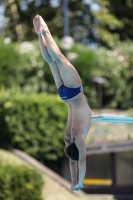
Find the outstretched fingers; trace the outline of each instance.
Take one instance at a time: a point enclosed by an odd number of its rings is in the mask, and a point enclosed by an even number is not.
[[[34,18],[33,20],[33,24],[35,28],[37,33],[40,34],[41,34],[45,33],[48,29],[47,25],[41,16],[37,14]]]
[[[33,24],[37,34],[42,34],[42,28],[39,16],[40,15],[36,15],[33,20]]]
[[[38,20],[36,16],[35,16],[33,20],[33,23],[34,27],[38,26]]]

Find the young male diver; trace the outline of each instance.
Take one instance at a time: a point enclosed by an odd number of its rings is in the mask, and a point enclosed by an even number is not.
[[[37,15],[33,18],[33,23],[36,33],[38,34],[40,46],[41,53],[44,59],[49,65],[52,72],[59,95],[62,100],[67,104],[68,108],[68,119],[66,128],[65,143],[66,146],[65,151],[66,154],[69,159],[71,179],[71,191],[78,190],[83,187],[83,183],[86,171],[86,146],[85,139],[87,135],[90,128],[91,122],[91,110],[88,104],[85,96],[83,92],[82,82],[78,73],[74,67],[66,58],[60,51],[51,34],[47,25],[41,16]]]

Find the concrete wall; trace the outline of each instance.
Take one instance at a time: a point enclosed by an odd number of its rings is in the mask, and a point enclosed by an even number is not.
[[[129,185],[133,185],[133,151],[129,152],[116,153],[115,157],[116,159],[116,185],[119,186]]]
[[[94,179],[92,178],[99,179],[109,179],[111,178],[110,167],[110,155],[108,154],[101,154],[97,155],[93,155],[87,156],[86,171],[86,178],[89,178]]]
[[[61,174],[63,177],[64,178],[70,182],[71,182],[70,172],[69,165],[69,159],[68,158],[64,158],[62,162],[62,173]]]
[[[110,153],[104,153],[106,154],[88,155],[87,157],[87,161],[86,168],[87,166],[86,174],[85,178],[96,179],[112,179],[111,171],[111,167],[112,165],[110,157]],[[123,152],[115,153],[115,170],[116,186],[125,186],[132,185],[133,187],[133,151],[126,151],[128,152]],[[70,174],[69,166],[69,162],[68,158],[64,158],[63,162],[62,163],[62,175],[66,180],[71,181]]]

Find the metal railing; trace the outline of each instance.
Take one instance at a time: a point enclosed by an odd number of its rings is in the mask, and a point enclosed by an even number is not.
[[[113,123],[103,122],[96,122],[94,123],[92,122],[90,130],[87,136],[86,141],[88,143],[97,143],[110,142],[117,141],[128,140],[132,139],[133,141],[133,124],[122,124],[116,123],[118,124]],[[100,115],[117,116],[131,117],[132,116],[128,114],[131,112],[114,111],[110,110],[112,111],[105,111],[107,112],[102,111],[102,115],[100,112]],[[93,112],[93,116],[98,116],[98,112]]]

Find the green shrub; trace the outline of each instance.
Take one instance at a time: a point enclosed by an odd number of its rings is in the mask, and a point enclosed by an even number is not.
[[[107,82],[103,85],[103,107],[106,108],[129,109],[133,107],[133,76],[131,76],[131,70],[133,70],[133,41],[128,41],[120,44],[113,50],[109,50],[105,48],[100,48],[93,50],[88,49],[81,44],[77,44],[71,49],[78,54],[78,58],[75,60],[74,65],[78,71],[81,77],[83,83],[84,89],[88,102],[92,108],[98,108],[98,84],[93,82],[93,77],[101,77],[106,78]]]
[[[94,77],[103,77],[107,79],[107,81],[103,87],[103,107],[106,108],[129,109],[133,107],[133,78],[131,75],[133,68],[133,55],[132,41],[128,41],[126,42],[117,44],[116,49],[112,50],[109,50],[105,48],[100,48],[93,50],[88,48],[82,44],[76,44],[72,47],[71,51],[77,53],[78,56],[76,60],[72,63],[79,73],[82,80],[85,95],[89,104],[91,108],[98,108],[98,84],[92,81]],[[47,63],[43,59],[40,53],[39,42],[37,41],[19,43],[15,43],[5,44],[1,39],[0,42],[0,85],[6,89],[10,89],[14,87],[20,87],[22,92],[28,93],[37,93],[46,92],[56,94],[57,92],[53,77],[50,69]],[[55,38],[59,46],[60,46],[58,38]],[[65,55],[65,53],[61,48],[61,50]]]
[[[31,95],[21,93],[17,90],[13,92],[5,91],[0,91],[0,125],[1,129],[0,140],[0,146],[10,146],[15,148],[20,149],[26,152],[40,161],[44,163],[45,159],[50,160],[56,160],[64,154],[64,140],[65,128],[67,121],[67,107],[57,95],[49,95],[46,93],[42,94],[29,94]]]
[[[41,196],[42,191],[43,181],[41,176],[36,170],[29,168],[25,166],[0,165],[0,200],[42,200],[42,194]]]
[[[7,89],[11,89],[16,86],[21,88],[22,91],[29,93],[47,91],[53,93],[55,93],[56,85],[55,87],[54,79],[52,75],[51,71],[48,65],[43,59],[40,52],[39,45],[38,41],[27,42],[19,43],[15,43],[5,44],[1,39],[0,41],[0,83],[1,87],[3,86]]]

